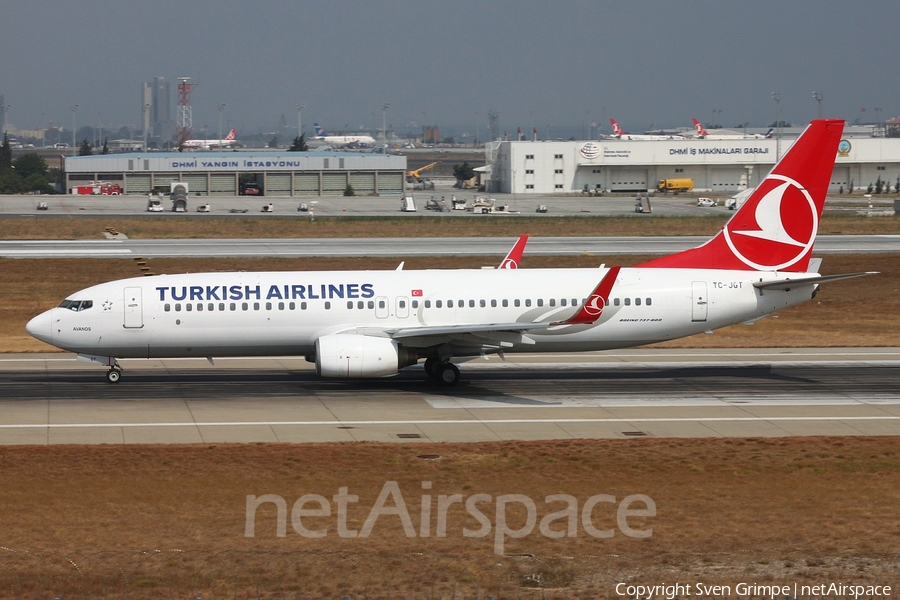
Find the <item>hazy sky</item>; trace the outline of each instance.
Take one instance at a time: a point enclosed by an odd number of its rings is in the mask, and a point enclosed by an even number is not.
[[[71,125],[70,105],[78,103],[77,124],[138,125],[141,119],[140,82],[162,75],[172,83],[173,120],[178,76],[191,76],[198,84],[193,93],[194,134],[206,124],[210,138],[218,131],[217,104],[226,103],[224,118],[241,131],[274,131],[282,115],[296,128],[298,102],[306,103],[302,120],[308,133],[314,120],[333,130],[381,127],[381,103],[390,102],[386,120],[398,131],[428,123],[487,131],[487,111],[499,110],[501,130],[604,122],[606,132],[610,115],[630,132],[655,127],[690,126],[691,117],[732,127],[745,121],[760,128],[776,119],[772,91],[781,92],[782,118],[800,125],[816,116],[815,89],[824,92],[824,116],[866,121],[900,116],[899,41],[895,25],[900,17],[900,2],[829,0],[626,0],[458,0],[437,2],[405,0],[28,0],[1,0],[0,11],[0,93],[11,107],[7,120],[16,127],[36,127],[49,121]]]

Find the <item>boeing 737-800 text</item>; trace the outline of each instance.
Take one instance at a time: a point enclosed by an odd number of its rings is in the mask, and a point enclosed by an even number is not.
[[[629,347],[678,338],[755,319],[813,298],[822,282],[864,274],[818,275],[818,258],[811,263],[811,255],[843,127],[843,120],[815,120],[720,232],[703,246],[627,268],[428,270],[320,272],[255,272],[166,275],[113,281],[82,290],[28,322],[27,331],[40,340],[78,354],[80,359],[108,366],[107,380],[117,382],[122,374],[117,359],[134,358],[300,355],[315,363],[320,376],[342,378],[390,376],[424,358],[426,372],[443,384],[456,384],[460,372],[451,360],[512,352],[575,352]]]

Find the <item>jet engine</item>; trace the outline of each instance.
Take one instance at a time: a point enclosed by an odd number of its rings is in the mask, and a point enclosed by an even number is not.
[[[382,377],[396,375],[399,368],[415,364],[419,357],[405,348],[392,339],[354,334],[336,334],[321,337],[316,340],[316,356],[315,361],[317,374],[322,377],[341,378]]]

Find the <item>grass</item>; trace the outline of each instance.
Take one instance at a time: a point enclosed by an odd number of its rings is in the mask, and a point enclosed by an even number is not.
[[[43,218],[8,219],[0,221],[4,239],[101,239],[106,228],[111,227],[133,238],[143,239],[158,238],[295,238],[318,237],[443,237],[497,236],[516,237],[526,233],[535,236],[712,235],[724,225],[729,215],[702,217],[656,217],[638,216],[616,217],[585,216],[536,218],[532,217],[461,218],[449,216],[360,217],[318,218],[312,223],[306,217],[292,218],[261,218],[253,217],[231,218],[187,218],[168,215],[163,217]],[[819,234],[900,234],[900,217],[866,217],[826,212],[819,226]]]
[[[900,254],[875,254],[871,255],[832,255],[825,258],[822,270],[824,274],[876,270],[880,275],[825,284],[815,300],[782,311],[751,326],[739,325],[718,330],[714,335],[701,335],[665,343],[662,347],[756,347],[895,346],[900,328]],[[0,310],[4,316],[0,323],[0,352],[34,352],[53,351],[51,347],[28,336],[23,327],[31,317],[57,304],[72,292],[109,280],[138,276],[139,272],[133,261],[115,259],[0,259],[3,283],[0,287]],[[155,259],[147,262],[155,273],[215,271],[394,269],[401,259],[379,258],[343,258],[287,259],[272,258],[186,259]],[[571,257],[526,257],[525,267],[592,267],[601,262],[626,266],[638,263],[650,257],[628,255],[599,257],[587,255]],[[476,268],[495,262],[481,257],[426,257],[406,259],[406,269],[442,268]]]
[[[187,596],[334,595],[376,596],[478,594],[495,597],[545,595],[613,596],[616,582],[794,583],[846,582],[900,584],[896,539],[900,532],[895,510],[900,500],[900,439],[844,438],[590,440],[416,445],[366,444],[0,447],[0,547],[0,588],[4,596],[155,597]],[[580,507],[590,496],[644,494],[656,502],[656,517],[629,517],[631,527],[654,530],[648,539],[627,538],[618,530],[607,540],[588,536],[579,521],[575,537],[547,538],[536,529],[524,538],[506,540],[506,556],[494,555],[494,537],[464,538],[461,529],[480,526],[458,503],[447,513],[447,537],[436,537],[437,497],[452,494],[528,495],[537,505],[537,522],[563,505],[544,503],[548,494],[572,494]],[[328,528],[326,538],[312,539],[295,534],[288,515],[286,536],[276,537],[274,504],[261,507],[256,516],[256,537],[245,537],[246,495],[279,494],[290,507],[302,494],[318,494],[330,501],[342,486],[360,498],[347,507],[347,527],[360,530],[386,481],[396,481],[418,533],[423,493],[432,495],[431,536],[407,538],[397,516],[381,516],[369,537],[343,538],[336,536],[336,516],[303,518],[308,529]],[[615,504],[600,504],[593,513],[597,528],[615,527]],[[524,525],[524,510],[510,510],[508,522],[514,529]],[[478,505],[495,525],[495,503]],[[422,491],[422,481],[433,482],[429,492]]]

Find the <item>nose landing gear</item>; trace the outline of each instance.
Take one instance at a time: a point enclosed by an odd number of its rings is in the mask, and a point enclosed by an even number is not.
[[[122,369],[117,360],[109,369],[106,374],[106,378],[108,383],[119,383],[122,373]]]

